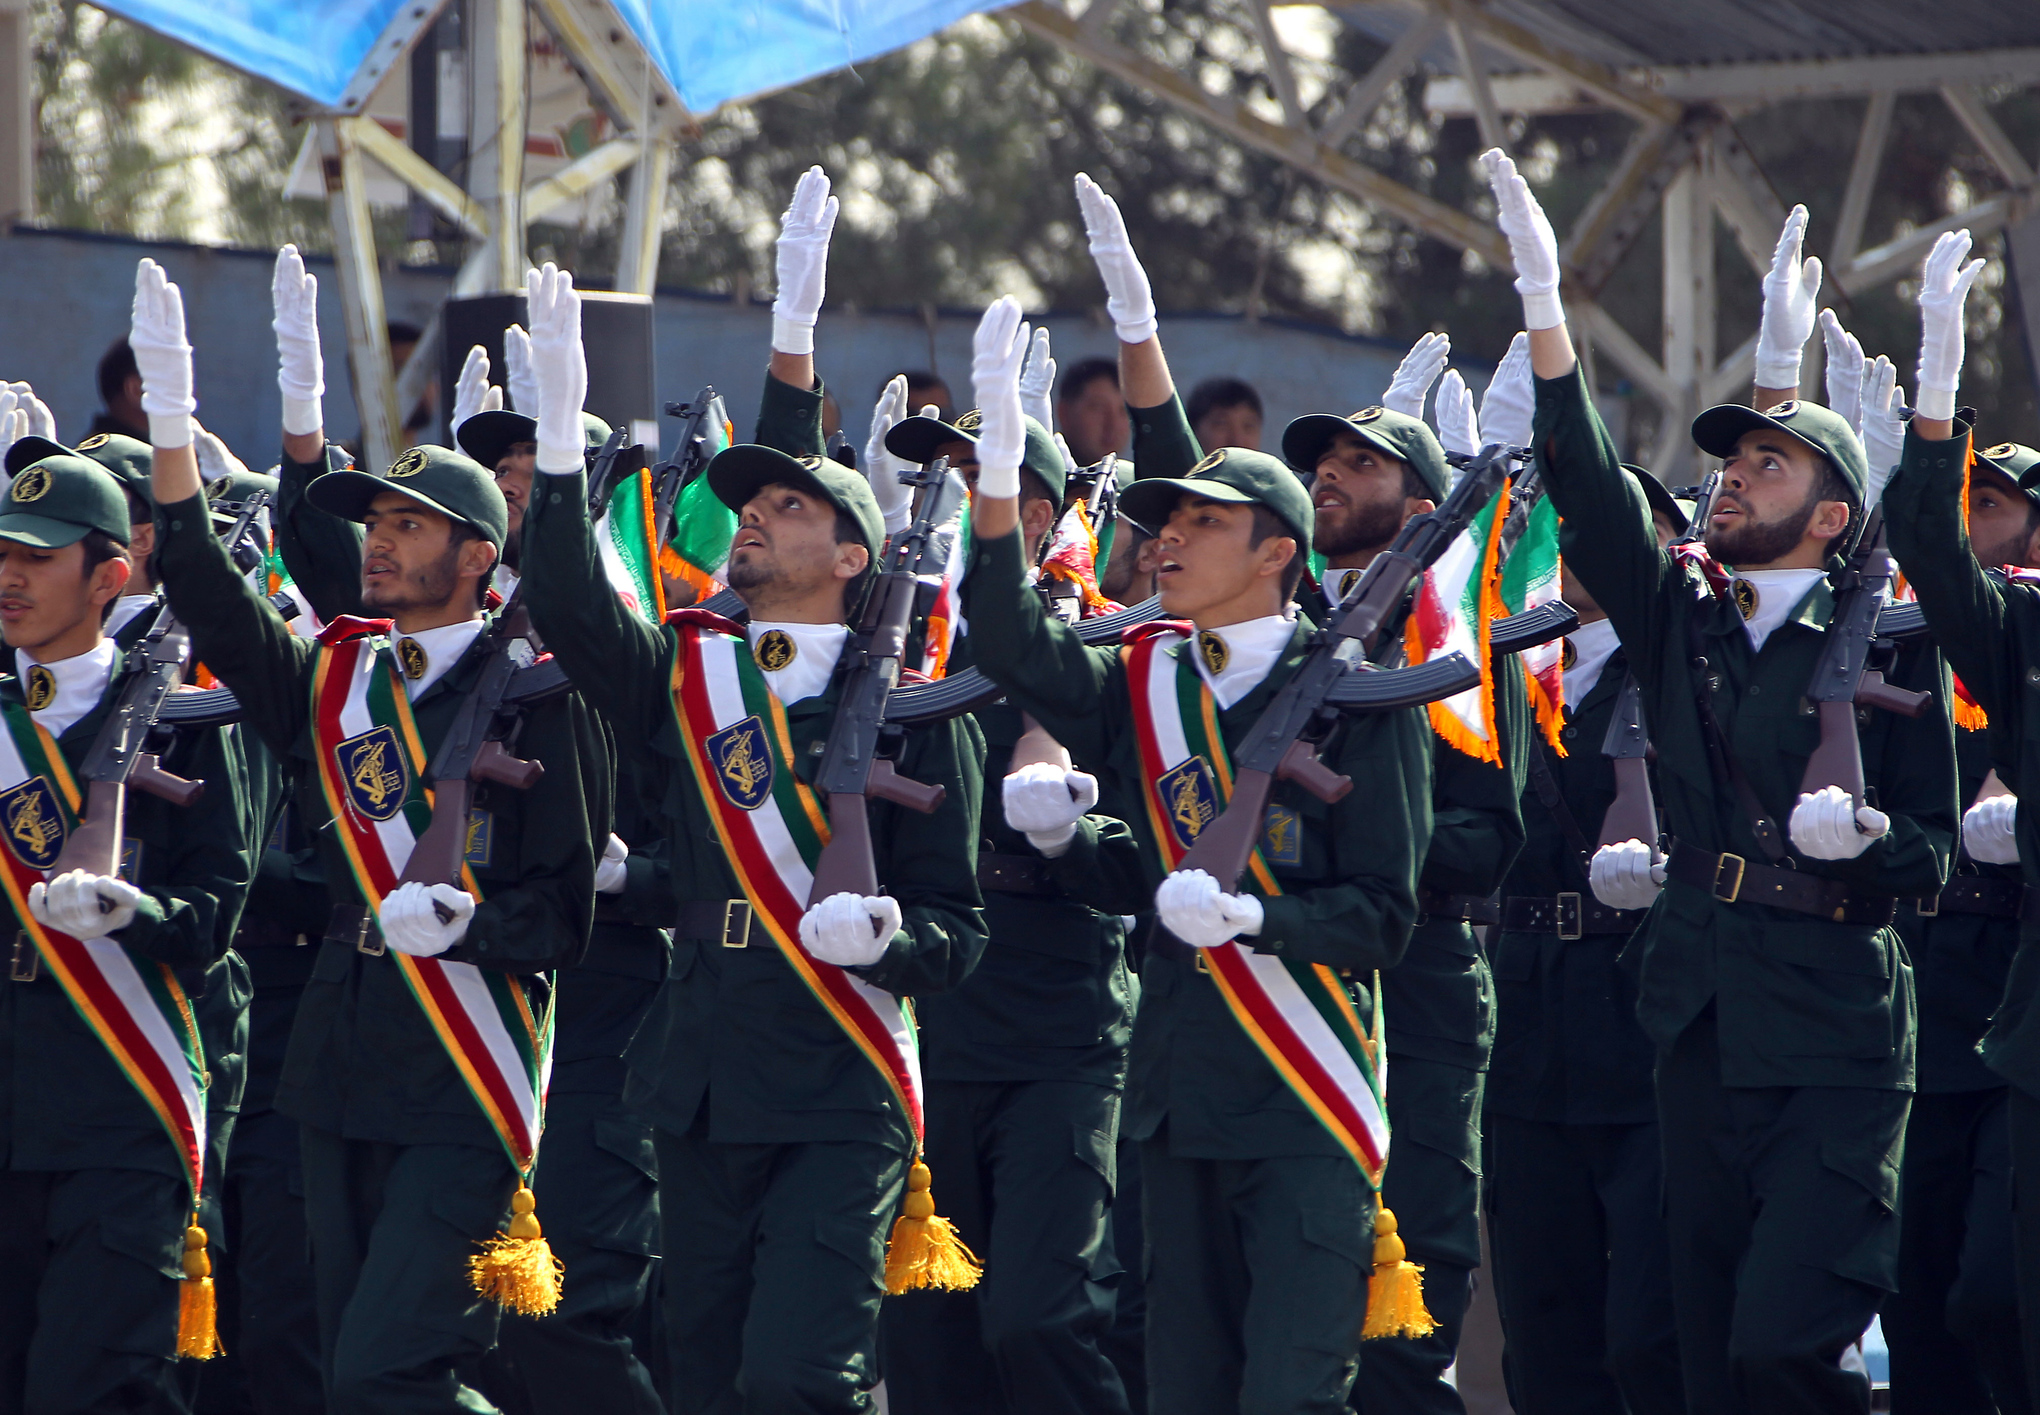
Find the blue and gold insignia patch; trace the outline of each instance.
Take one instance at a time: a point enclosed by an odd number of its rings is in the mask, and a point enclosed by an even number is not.
[[[409,773],[401,742],[392,726],[382,725],[340,743],[333,749],[351,809],[371,821],[385,821],[394,817],[403,806],[408,795]]]
[[[746,811],[755,810],[767,799],[772,787],[773,769],[766,732],[760,716],[753,715],[708,737],[704,743],[721,791],[732,804]]]
[[[1166,821],[1179,847],[1187,849],[1218,814],[1219,806],[1211,769],[1202,756],[1194,756],[1163,775],[1158,782],[1160,798],[1166,811]]]
[[[468,814],[464,857],[464,863],[473,868],[486,869],[490,866],[493,850],[494,814],[489,810],[471,809]]]
[[[123,837],[117,877],[130,884],[140,884],[144,845],[139,839],[132,837]]]
[[[33,869],[46,870],[55,863],[67,835],[60,800],[53,785],[45,776],[35,776],[0,794],[0,822],[4,822],[7,846],[19,861]]]
[[[1261,850],[1264,858],[1269,865],[1296,866],[1301,865],[1301,846],[1302,822],[1297,813],[1281,805],[1270,804],[1265,814]]]

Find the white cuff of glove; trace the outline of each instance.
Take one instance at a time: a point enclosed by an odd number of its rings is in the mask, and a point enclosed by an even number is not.
[[[981,465],[978,474],[976,489],[978,495],[993,498],[1017,498],[1020,492],[1019,465],[1010,466],[992,465]]]
[[[815,321],[801,321],[787,317],[775,310],[772,322],[771,347],[773,351],[798,356],[812,356],[814,349]]]
[[[1058,859],[1068,852],[1076,833],[1075,822],[1055,830],[1023,832],[1030,845],[1046,858]]]
[[[585,445],[579,444],[569,447],[541,442],[537,446],[535,462],[538,470],[549,475],[560,476],[569,475],[586,470]]]
[[[1932,421],[1947,421],[1953,419],[1956,409],[1957,390],[1933,388],[1923,385],[1917,391],[1915,412],[1918,416]]]
[[[148,415],[151,445],[160,449],[173,449],[191,446],[195,437],[192,414],[188,412],[168,416],[152,414]]]
[[[1754,383],[1756,387],[1771,389],[1797,389],[1800,383],[1803,358],[1795,357],[1788,362],[1784,360],[1760,360],[1755,364]]]
[[[303,436],[320,431],[323,427],[322,401],[320,397],[302,398],[286,394],[282,401],[282,427],[286,435]]]
[[[1565,315],[1562,301],[1557,291],[1553,289],[1521,293],[1525,330],[1534,331],[1559,327],[1565,324]]]
[[[1115,323],[1115,332],[1120,341],[1127,344],[1141,344],[1156,337],[1158,330],[1157,319],[1151,314],[1135,323]]]

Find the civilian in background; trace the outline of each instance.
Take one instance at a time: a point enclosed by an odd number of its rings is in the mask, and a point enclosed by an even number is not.
[[[1202,380],[1192,391],[1187,403],[1186,414],[1199,444],[1204,448],[1236,447],[1260,450],[1264,419],[1262,399],[1253,386],[1236,377],[1219,376]]]
[[[1079,466],[1090,466],[1111,451],[1124,452],[1129,433],[1126,409],[1121,399],[1117,364],[1110,358],[1089,358],[1078,361],[1064,374],[1056,407],[1056,422]]]
[[[149,435],[147,417],[140,405],[141,380],[134,354],[126,338],[122,337],[109,346],[98,366],[97,377],[99,392],[105,408],[95,416],[87,435],[120,434],[147,441]]]

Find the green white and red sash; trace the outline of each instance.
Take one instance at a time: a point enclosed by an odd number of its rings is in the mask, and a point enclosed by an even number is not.
[[[366,636],[388,622],[341,618],[323,634],[312,687],[317,762],[322,789],[362,898],[373,908],[397,886],[411,851],[431,820],[433,792],[421,780],[428,760],[388,643]],[[552,1052],[551,1013],[536,1017],[523,986],[509,974],[454,961],[405,955],[393,950],[386,955],[396,966],[521,1176],[529,1174],[538,1148]],[[463,866],[462,888],[481,899],[472,870]]]
[[[783,707],[772,694],[738,626],[702,610],[681,610],[668,617],[677,642],[670,696],[695,779],[730,864],[753,911],[752,929],[763,928],[813,995],[887,1082],[919,1143],[923,1128],[922,1083],[915,1025],[909,1004],[838,966],[815,959],[800,943],[799,928],[813,885],[813,870],[830,835],[824,806],[793,769],[793,749]]]
[[[1199,952],[1230,1011],[1257,1048],[1360,1169],[1370,1186],[1378,1188],[1389,1150],[1389,1126],[1385,1111],[1386,1061],[1382,1052],[1379,986],[1374,987],[1371,1025],[1364,1028],[1338,975],[1327,967],[1260,954],[1233,941]],[[1196,837],[1223,809],[1232,788],[1232,769],[1210,690],[1178,649],[1189,640],[1183,625],[1145,625],[1122,651],[1136,727],[1149,823],[1166,869],[1174,870]],[[1259,849],[1242,886],[1268,898],[1282,893]]]
[[[19,925],[69,999],[165,1129],[188,1180],[195,1205],[202,1189],[207,1138],[206,1091],[210,1079],[192,1008],[168,965],[132,956],[124,946],[109,937],[81,940],[49,928],[35,919],[26,905],[30,886],[45,879],[76,822],[81,794],[53,739],[20,704],[0,704],[5,730],[0,733],[0,826],[6,848],[0,850],[0,880]]]

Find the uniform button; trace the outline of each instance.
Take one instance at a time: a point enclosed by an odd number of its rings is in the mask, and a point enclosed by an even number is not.
[[[1752,684],[1749,690],[1749,695],[1754,696],[1758,695],[1760,692],[1760,685]]]
[[[170,523],[170,528],[174,531],[181,531],[182,527],[181,519],[173,519]]]
[[[2027,669],[2026,678],[2029,684],[2040,686],[2040,667]]]
[[[550,494],[550,503],[556,505],[561,502],[561,497],[559,493],[555,492]]]

